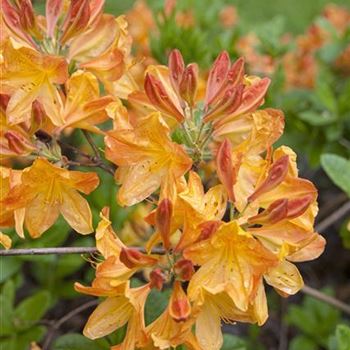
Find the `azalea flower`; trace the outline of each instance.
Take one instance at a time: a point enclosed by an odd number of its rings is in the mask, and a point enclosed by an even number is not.
[[[159,113],[154,113],[146,117],[141,119],[130,129],[125,129],[108,132],[105,139],[106,147],[106,158],[119,166],[116,174],[116,178],[122,185],[118,193],[118,200],[121,205],[133,205],[143,200],[149,196],[160,187],[164,188],[166,182],[184,175],[190,168],[192,163],[181,145],[176,144],[169,139],[169,129],[161,117]]]
[[[16,218],[16,228],[19,235],[23,236],[23,223],[33,238],[41,237],[39,236],[53,225],[61,213],[73,229],[82,234],[87,234],[93,232],[91,212],[87,201],[78,192],[78,191],[88,194],[98,186],[99,180],[95,173],[84,173],[77,171],[71,171],[55,166],[43,158],[37,158],[31,166],[23,170],[21,174],[20,183],[15,185],[1,201],[2,206],[5,206],[9,210],[14,210],[21,213]]]
[[[13,124],[17,124],[21,122],[30,121],[32,108],[32,104],[36,99],[41,103],[46,113],[54,125],[62,125],[63,121],[60,112],[62,101],[59,91],[57,89],[56,84],[63,84],[68,78],[67,62],[61,57],[39,53],[39,52],[33,49],[16,44],[8,40],[3,46],[3,61],[0,66],[1,72],[0,76],[1,88],[0,93],[10,95],[10,99],[7,106],[6,113],[9,123]]]

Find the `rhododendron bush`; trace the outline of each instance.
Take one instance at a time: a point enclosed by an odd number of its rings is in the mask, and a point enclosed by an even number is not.
[[[117,350],[182,348],[186,349],[219,350],[223,345],[222,323],[249,323],[261,326],[269,319],[266,290],[269,285],[283,298],[296,294],[305,285],[297,264],[318,258],[325,249],[325,239],[313,228],[318,209],[316,187],[312,182],[299,176],[296,153],[289,146],[281,144],[285,123],[283,110],[264,103],[274,78],[256,52],[250,52],[249,37],[241,41],[241,56],[233,61],[228,48],[218,53],[208,69],[195,62],[186,62],[180,50],[175,47],[169,50],[163,66],[152,55],[147,30],[156,32],[154,19],[141,2],[127,15],[115,16],[104,12],[104,0],[47,0],[45,15],[37,15],[30,0],[1,0],[0,41],[1,88],[0,92],[1,144],[0,242],[4,248],[55,248],[66,242],[73,246],[95,246],[97,251],[87,257],[89,280],[77,275],[73,295],[80,293],[101,298],[87,318],[83,333],[88,339],[99,339],[111,334],[120,334],[103,347]],[[298,50],[284,57],[287,86],[313,84],[313,76],[300,74],[301,64],[316,67],[310,56],[314,45],[301,38]],[[40,336],[28,336],[32,349],[49,349],[52,333],[42,345]],[[229,27],[236,14],[231,7],[220,13],[223,21]],[[174,17],[173,2],[167,1],[161,22]],[[195,26],[188,13],[175,19],[180,26]],[[145,311],[151,300],[160,310],[150,321]],[[62,237],[58,223],[63,223],[71,233]],[[338,67],[346,61],[346,50],[337,60]],[[26,349],[17,343],[13,349]],[[269,60],[272,71],[276,62]],[[322,35],[312,30],[309,35]]]

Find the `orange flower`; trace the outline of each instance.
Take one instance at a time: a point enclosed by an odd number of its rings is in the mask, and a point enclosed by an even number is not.
[[[96,246],[99,252],[101,253],[105,260],[96,265],[96,277],[93,282],[91,287],[84,286],[79,283],[75,283],[75,289],[82,293],[99,296],[110,296],[119,295],[124,289],[125,283],[129,280],[132,275],[144,266],[154,265],[157,261],[159,257],[152,255],[148,255],[138,252],[138,254],[133,254],[129,251],[129,261],[127,256],[122,258],[122,252],[128,249],[113,230],[111,221],[109,219],[109,208],[105,207],[100,214],[101,219],[96,230]],[[128,265],[130,259],[134,266]]]
[[[196,336],[202,349],[211,350],[220,350],[223,343],[223,339],[221,327],[221,319],[225,322],[233,322],[237,321],[241,322],[258,323],[258,325],[264,324],[268,316],[267,309],[267,302],[263,284],[259,282],[257,291],[249,305],[248,310],[244,311],[240,310],[234,303],[232,299],[227,293],[223,292],[216,294],[212,294],[204,289],[201,295],[195,298],[193,301],[199,309],[195,327]]]
[[[96,77],[91,73],[78,70],[70,76],[69,80],[66,83],[66,98],[62,115],[65,124],[58,130],[68,127],[78,128],[90,130],[90,131],[103,134],[95,125],[104,122],[108,117],[105,109],[114,99],[110,96],[106,96],[100,97],[98,81]]]
[[[181,146],[172,142],[169,137],[169,129],[161,117],[159,113],[153,113],[147,117],[140,119],[134,127],[130,129],[125,129],[108,132],[105,139],[106,147],[106,157],[120,167],[116,173],[116,178],[122,185],[118,193],[118,200],[121,205],[132,205],[141,201],[148,197],[160,187],[164,187],[166,182],[182,176],[190,169],[192,162]]]
[[[195,315],[191,314],[189,303],[187,297],[178,282],[176,282],[168,305],[164,312],[154,321],[146,327],[147,340],[141,345],[146,348],[152,344],[157,349],[166,349],[184,344],[190,349],[197,350],[201,350],[197,340],[192,333],[191,329],[195,321]],[[182,315],[186,315],[184,319],[181,320],[176,317],[181,314]]]
[[[26,47],[20,47],[8,41],[4,44],[3,51],[3,56],[4,60],[0,67],[1,71],[0,77],[1,87],[0,93],[11,95],[6,112],[8,120],[11,124],[17,124],[24,121],[30,121],[31,116],[32,104],[36,98],[41,103],[44,108],[47,115],[55,125],[62,125],[63,121],[60,112],[62,104],[61,95],[54,84],[63,84],[67,78],[67,63],[63,58],[49,55],[45,55]]]
[[[237,221],[233,221],[226,223],[222,223],[214,234],[208,239],[196,243],[184,250],[184,257],[191,260],[196,265],[200,265],[199,269],[193,276],[189,285],[188,291],[191,301],[199,297],[203,289],[214,295],[222,292],[226,292],[240,311],[247,311],[250,304],[259,286],[259,282],[264,274],[272,267],[276,266],[278,262],[277,258],[248,232],[245,232],[239,225]]]
[[[24,223],[31,236],[35,238],[40,237],[42,233],[51,227],[57,219],[60,212],[74,230],[82,234],[87,234],[92,232],[92,221],[91,212],[88,203],[78,192],[79,191],[88,194],[98,186],[99,180],[95,173],[84,173],[76,171],[71,171],[57,167],[42,158],[38,158],[32,166],[23,170],[20,183],[13,187],[6,197],[0,202],[10,210],[21,210],[21,215],[16,218],[17,231],[22,237],[22,225]]]
[[[130,288],[128,283],[126,285],[124,293],[116,296],[109,297],[100,304],[99,305],[90,316],[84,328],[83,334],[90,339],[100,338],[113,332],[128,323],[125,339],[120,344],[112,347],[113,350],[134,350],[145,337],[144,308],[147,297],[150,291],[150,288],[148,284],[138,288]]]

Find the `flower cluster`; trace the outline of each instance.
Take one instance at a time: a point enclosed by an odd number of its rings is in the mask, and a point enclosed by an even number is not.
[[[179,51],[175,50],[170,53],[168,66],[150,66],[146,69],[143,89],[135,91],[128,96],[129,111],[119,104],[110,106],[115,128],[105,134],[106,157],[118,166],[115,179],[121,185],[116,198],[121,205],[130,206],[150,198],[156,206],[144,219],[155,231],[146,244],[144,252],[126,246],[112,230],[106,208],[101,213],[101,219],[96,234],[97,247],[106,260],[96,264],[96,278],[90,288],[76,283],[76,289],[84,293],[107,297],[91,315],[84,331],[85,335],[93,339],[106,335],[128,323],[125,340],[115,349],[154,348],[164,349],[184,344],[190,349],[220,349],[222,343],[221,320],[229,322],[238,321],[262,324],[267,320],[267,307],[263,281],[272,286],[283,296],[294,294],[304,285],[295,263],[319,257],[324,248],[324,239],[312,229],[317,210],[317,191],[311,182],[298,177],[295,154],[290,148],[283,146],[273,150],[272,146],[282,133],[284,121],[282,111],[261,108],[270,80],[245,75],[243,59],[231,63],[227,53],[220,54],[210,71],[205,89],[200,86],[197,67],[194,63],[186,66]],[[147,296],[152,288],[161,289],[170,286],[173,290],[167,307],[155,321],[146,326],[143,317]],[[137,289],[130,286],[131,275],[147,271],[146,283]],[[205,192],[204,183],[210,187]]]
[[[18,1],[13,5],[7,0],[2,0],[1,28],[6,35],[1,40],[1,161],[6,165],[1,168],[0,227],[14,227],[22,238],[26,230],[34,239],[51,227],[61,213],[73,229],[83,235],[94,231],[88,202],[79,192],[88,194],[100,184],[96,173],[71,170],[75,165],[96,166],[113,173],[114,169],[98,156],[99,151],[95,146],[96,156],[80,155],[89,162],[79,163],[68,157],[73,148],[62,141],[74,129],[82,129],[90,142],[92,132],[104,136],[105,159],[116,165],[115,180],[120,185],[116,199],[122,207],[150,202],[145,217],[135,216],[139,230],[147,232],[148,240],[138,239],[141,249],[126,245],[113,229],[108,207],[101,209],[101,219],[96,229],[96,247],[104,259],[95,262],[96,276],[91,286],[75,285],[76,291],[105,298],[91,315],[83,332],[90,339],[102,337],[128,324],[125,339],[111,349],[166,349],[184,344],[188,349],[217,350],[222,344],[221,322],[248,322],[262,325],[268,316],[264,282],[283,296],[295,294],[303,287],[303,279],[294,263],[315,259],[323,252],[325,241],[313,228],[317,207],[317,191],[312,183],[298,176],[295,153],[286,146],[272,147],[283,133],[284,117],[281,110],[262,107],[271,79],[246,75],[243,57],[233,63],[225,50],[218,56],[205,79],[194,62],[186,65],[180,52],[174,49],[169,56],[168,66],[150,65],[135,61],[130,52],[131,40],[124,17],[115,18],[102,13],[103,0],[47,0],[46,17],[35,16],[29,0]],[[158,318],[146,326],[144,312],[150,290],[171,288],[171,294],[166,307]],[[134,288],[132,281],[134,275],[142,276],[143,284]],[[15,160],[24,163],[24,170],[14,170]],[[1,233],[0,240],[8,248],[10,239]]]

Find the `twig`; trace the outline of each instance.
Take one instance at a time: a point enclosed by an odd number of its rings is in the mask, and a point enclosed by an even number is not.
[[[94,152],[95,156],[96,157],[100,159],[100,155],[99,150],[91,136],[87,130],[83,130],[82,128],[82,131],[84,135],[91,147]]]
[[[318,232],[321,232],[325,230],[330,226],[337,221],[349,211],[350,211],[350,201],[349,201],[344,204],[338,209],[325,219],[315,226],[315,230]]]
[[[54,254],[58,255],[73,254],[92,254],[98,252],[97,248],[93,247],[57,247],[53,248],[36,248],[20,249],[16,249],[0,250],[0,256],[12,256],[33,255],[47,255]],[[163,254],[164,250],[160,248],[155,248],[151,250],[153,254]],[[146,250],[141,247],[131,247],[137,249],[142,252]]]
[[[318,290],[306,285],[304,285],[304,286],[301,290],[304,294],[308,295],[326,303],[335,307],[339,309],[348,315],[350,315],[350,305],[347,304],[331,296],[327,295],[323,293]]]
[[[47,255],[54,254],[58,255],[69,254],[89,254],[96,253],[97,249],[94,247],[57,247],[53,248],[36,248],[20,249],[16,249],[0,250],[0,256],[12,256],[33,255]]]
[[[68,313],[58,320],[53,323],[52,324],[45,338],[45,340],[42,347],[43,350],[49,349],[55,332],[66,322],[73,317],[87,309],[97,305],[99,302],[98,298],[93,300],[91,300],[86,303],[79,306]]]

